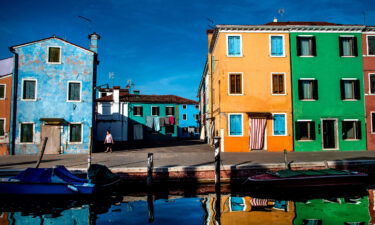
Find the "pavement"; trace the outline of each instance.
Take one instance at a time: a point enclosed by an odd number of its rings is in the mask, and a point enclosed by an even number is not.
[[[154,153],[154,165],[155,171],[160,170],[176,171],[189,169],[200,170],[214,170],[214,150],[206,144],[198,141],[185,141],[183,142],[177,142],[163,146],[130,147],[124,150],[118,150],[111,153],[106,153],[100,152],[92,154],[92,163],[97,163],[105,165],[114,171],[131,172],[145,172],[147,168],[147,157],[148,153]],[[324,166],[326,161],[329,166],[350,164],[361,165],[375,165],[375,151],[326,151],[322,152],[287,152],[287,161],[291,162],[292,167],[304,167]],[[235,153],[221,152],[222,169],[245,168],[253,167],[272,168],[283,168],[285,165],[283,152],[276,152],[255,151],[244,153]],[[88,165],[88,155],[84,154],[71,155],[44,155],[40,167],[52,167],[58,165],[63,165],[69,169],[76,170],[86,170]],[[14,171],[18,171],[28,167],[35,167],[38,157],[37,155],[18,155],[14,156],[0,156],[0,172]]]

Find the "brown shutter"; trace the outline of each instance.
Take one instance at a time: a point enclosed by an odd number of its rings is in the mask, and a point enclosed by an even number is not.
[[[354,93],[355,91],[354,95],[355,99],[359,100],[360,98],[360,83],[358,79],[354,81]]]
[[[297,56],[301,56],[301,44],[300,37],[297,36],[296,38],[297,46]]]
[[[285,93],[284,86],[284,76],[285,75],[281,74],[279,76],[279,93],[281,94]]]
[[[273,91],[272,89],[273,94],[279,93],[278,92],[279,88],[278,89],[278,84],[277,75],[273,74],[272,77],[272,87]]]
[[[230,75],[230,92],[231,94],[235,93],[235,75]]]
[[[361,128],[361,121],[357,121],[357,129],[356,130],[357,134],[356,134],[358,139],[361,139],[361,133],[362,135]]]
[[[357,41],[357,37],[353,37],[353,54],[354,56],[358,56],[358,52]]]
[[[341,99],[344,100],[345,98],[345,93],[344,84],[344,80],[341,79],[340,81],[340,85]]]
[[[313,121],[311,122],[310,123],[310,130],[311,140],[315,140],[316,139],[315,128],[315,122]]]
[[[303,93],[302,84],[302,80],[298,80],[298,96],[300,100],[303,99]]]
[[[339,36],[339,56],[343,56],[343,38]]]
[[[236,93],[239,94],[242,92],[241,83],[241,75],[237,74],[236,77]]]
[[[313,99],[318,100],[318,82],[317,80],[313,80],[312,82],[313,88]]]
[[[317,56],[317,49],[315,48],[317,48],[316,44],[316,40],[315,36],[311,38],[312,51],[312,55],[315,56]]]

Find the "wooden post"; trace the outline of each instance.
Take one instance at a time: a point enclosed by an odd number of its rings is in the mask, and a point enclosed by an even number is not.
[[[45,137],[43,143],[41,151],[40,151],[38,160],[35,168],[39,168],[40,162],[41,164],[42,157],[43,157],[46,146],[48,139],[48,137]]]
[[[152,178],[153,174],[153,153],[148,153],[147,170],[147,186],[150,188],[152,186],[153,180]]]
[[[90,127],[89,136],[88,151],[88,169],[91,165],[92,157],[92,127]]]
[[[148,210],[148,222],[151,223],[154,221],[154,201],[152,193],[149,191],[147,196]]]
[[[287,152],[284,148],[284,157],[285,169],[288,169],[288,163],[287,156]]]
[[[215,184],[220,184],[220,152],[221,151],[220,147],[220,143],[221,137],[217,136],[214,137],[215,155]]]

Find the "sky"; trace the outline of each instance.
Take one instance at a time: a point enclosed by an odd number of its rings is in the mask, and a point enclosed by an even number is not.
[[[97,85],[104,85],[125,87],[129,79],[134,84],[133,89],[140,90],[141,94],[172,94],[191,99],[197,100],[197,92],[207,55],[207,43],[206,30],[217,24],[243,24],[257,25],[271,22],[275,16],[280,21],[323,21],[344,24],[356,24],[375,25],[375,0],[369,0],[250,0],[101,0],[0,0],[0,59],[11,57],[8,47],[49,37],[55,35],[86,48],[89,46],[88,34],[95,32],[102,36],[98,44],[98,54],[99,60]],[[110,78],[109,73],[114,73],[114,77]]]

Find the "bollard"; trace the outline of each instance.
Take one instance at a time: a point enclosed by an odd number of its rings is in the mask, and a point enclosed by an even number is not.
[[[284,148],[284,157],[285,169],[289,169],[287,157],[287,152]]]
[[[215,156],[215,184],[220,184],[220,152],[221,151],[220,147],[220,143],[221,137],[217,136],[214,137]]]
[[[45,137],[44,140],[41,152],[40,153],[39,158],[38,160],[35,168],[39,168],[40,162],[41,164],[42,157],[43,157],[46,146],[48,139],[48,137]]]
[[[153,173],[153,153],[148,153],[147,168],[147,186],[150,188],[152,185],[153,181],[152,177]]]

